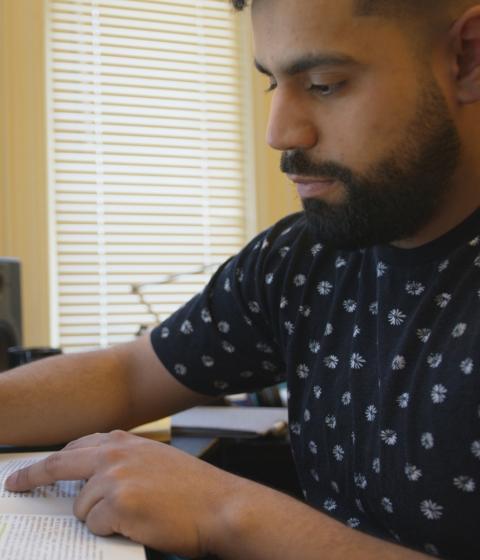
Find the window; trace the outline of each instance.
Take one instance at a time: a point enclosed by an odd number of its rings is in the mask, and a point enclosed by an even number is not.
[[[54,324],[58,325],[57,342],[67,352],[131,340],[141,324],[154,324],[156,320],[131,290],[134,283],[152,283],[142,290],[157,315],[164,318],[203,286],[209,275],[206,266],[218,264],[241,248],[250,233],[246,225],[253,213],[247,191],[251,181],[249,83],[244,45],[243,18],[233,13],[228,0],[48,0],[47,8],[50,186],[54,273],[52,291],[56,299]],[[177,281],[157,285],[170,274],[181,274]]]

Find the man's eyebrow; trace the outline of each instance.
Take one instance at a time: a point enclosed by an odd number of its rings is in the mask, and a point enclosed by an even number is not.
[[[340,66],[355,65],[359,65],[358,61],[348,55],[332,53],[325,54],[312,54],[306,55],[298,59],[284,65],[281,69],[282,74],[293,75],[316,68],[328,68]],[[270,71],[262,65],[259,61],[255,59],[254,64],[258,71],[268,76],[272,75]]]

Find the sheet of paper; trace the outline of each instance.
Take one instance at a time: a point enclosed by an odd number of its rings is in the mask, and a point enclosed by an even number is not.
[[[0,559],[6,560],[145,560],[145,554],[142,546],[117,537],[109,538],[103,538],[93,535],[84,524],[71,516],[51,515],[36,515],[0,514]]]
[[[23,454],[8,454],[0,455],[0,512],[11,513],[34,513],[67,514],[72,515],[73,501],[84,485],[84,481],[60,481],[51,485],[39,487],[30,492],[20,493],[14,493],[7,491],[4,487],[5,479],[12,473],[19,469],[30,465],[47,456],[49,453],[41,453]]]

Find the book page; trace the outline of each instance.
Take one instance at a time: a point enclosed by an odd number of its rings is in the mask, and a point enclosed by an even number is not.
[[[91,533],[85,525],[72,516],[28,515],[11,514],[0,514],[0,559],[6,560],[145,560],[145,554],[143,546],[119,537],[101,538]]]
[[[11,513],[35,513],[72,514],[73,503],[74,499],[79,493],[85,481],[60,481],[54,484],[39,487],[30,492],[16,493],[7,491],[4,487],[4,482],[9,475],[19,469],[30,465],[47,456],[49,453],[34,453],[30,454],[10,454],[0,455],[0,512]]]

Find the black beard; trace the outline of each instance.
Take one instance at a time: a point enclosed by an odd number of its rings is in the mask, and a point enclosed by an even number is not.
[[[337,180],[345,187],[345,202],[332,204],[313,198],[307,198],[302,201],[308,226],[314,237],[330,247],[351,250],[408,239],[420,231],[434,216],[452,187],[451,180],[460,160],[461,142],[454,124],[449,115],[448,108],[436,84],[431,85],[424,91],[415,117],[408,129],[402,144],[392,151],[391,155],[375,165],[364,175],[355,174],[348,168],[333,162],[318,164],[311,162],[303,150],[294,150],[282,153],[281,168],[284,173]]]

